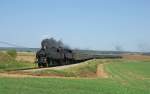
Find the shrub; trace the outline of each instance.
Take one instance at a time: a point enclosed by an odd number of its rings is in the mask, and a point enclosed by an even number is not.
[[[12,60],[12,56],[11,58],[7,53],[1,52],[0,53],[0,62],[4,62]]]
[[[10,49],[12,50],[8,50],[7,53],[8,55],[15,59],[17,55],[17,53],[15,49]]]

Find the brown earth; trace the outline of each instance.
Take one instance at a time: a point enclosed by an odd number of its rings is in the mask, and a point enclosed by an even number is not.
[[[131,55],[125,54],[123,55],[122,55],[124,59],[131,60],[139,60],[150,61],[150,56],[142,55]]]
[[[92,78],[78,77],[67,77],[56,75],[32,75],[26,74],[22,73],[24,74],[18,73],[0,73],[0,78],[6,77],[13,78],[56,78],[69,79],[97,79],[95,78],[92,77]]]
[[[99,64],[97,68],[97,73],[96,71],[97,77],[104,78],[108,78],[108,74],[104,71],[104,64]]]
[[[0,73],[0,77],[4,77],[17,78],[67,78],[67,77],[56,75],[33,75],[25,73],[20,74],[22,73]],[[71,77],[70,76],[70,78],[71,78]],[[73,78],[73,77],[72,76],[72,78]]]

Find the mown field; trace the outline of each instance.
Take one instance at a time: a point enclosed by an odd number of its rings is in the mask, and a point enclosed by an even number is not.
[[[36,71],[30,73],[33,74],[44,74],[48,75],[52,74],[63,75],[65,78],[60,77],[56,78],[54,77],[50,78],[44,77],[46,78],[42,78],[34,77],[35,78],[29,77],[24,77],[26,78],[18,77],[0,77],[0,94],[35,94],[33,93],[40,94],[150,94],[150,62],[149,60],[145,60],[139,59],[141,60],[137,60],[129,59],[131,60],[125,59],[114,59],[116,60],[110,59],[100,59],[96,60],[91,60],[86,62],[81,65],[65,69],[59,70],[52,70]],[[12,69],[16,69],[28,67],[33,67],[32,63],[18,62],[15,59],[15,63],[9,61],[9,66],[6,66],[8,62],[4,62],[6,63],[0,61],[0,70],[6,71]],[[96,77],[97,67],[99,64],[103,64],[105,73],[107,73],[108,77],[106,78]],[[15,65],[10,65],[13,64]],[[5,69],[4,67],[5,64]]]

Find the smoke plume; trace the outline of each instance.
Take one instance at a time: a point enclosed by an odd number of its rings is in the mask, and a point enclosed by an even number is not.
[[[70,48],[68,46],[64,44],[61,40],[58,40],[58,41],[53,38],[48,38],[50,39],[46,39],[42,40],[41,44],[42,48],[46,47],[47,48],[53,48],[51,47],[60,48],[58,47],[65,48]]]

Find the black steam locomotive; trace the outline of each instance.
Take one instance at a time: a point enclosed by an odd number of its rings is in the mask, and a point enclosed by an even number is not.
[[[38,67],[47,67],[58,66],[72,64],[79,63],[87,60],[94,59],[103,59],[108,58],[110,59],[123,58],[119,55],[107,55],[109,54],[105,55],[104,54],[102,55],[96,55],[82,54],[77,51],[69,49],[70,48],[65,45],[60,41],[56,41],[56,40],[52,38],[50,39],[44,39],[41,43],[41,49],[38,51],[37,51],[36,55]]]
[[[68,49],[70,48],[66,46],[60,41],[56,41],[56,40],[52,38],[50,39],[46,39],[41,42],[41,46],[42,46],[40,50],[36,53],[37,62],[39,67],[46,67],[59,66],[64,65],[77,63],[91,59],[92,58],[82,58],[78,59],[76,58],[76,54],[72,51],[74,50]]]

